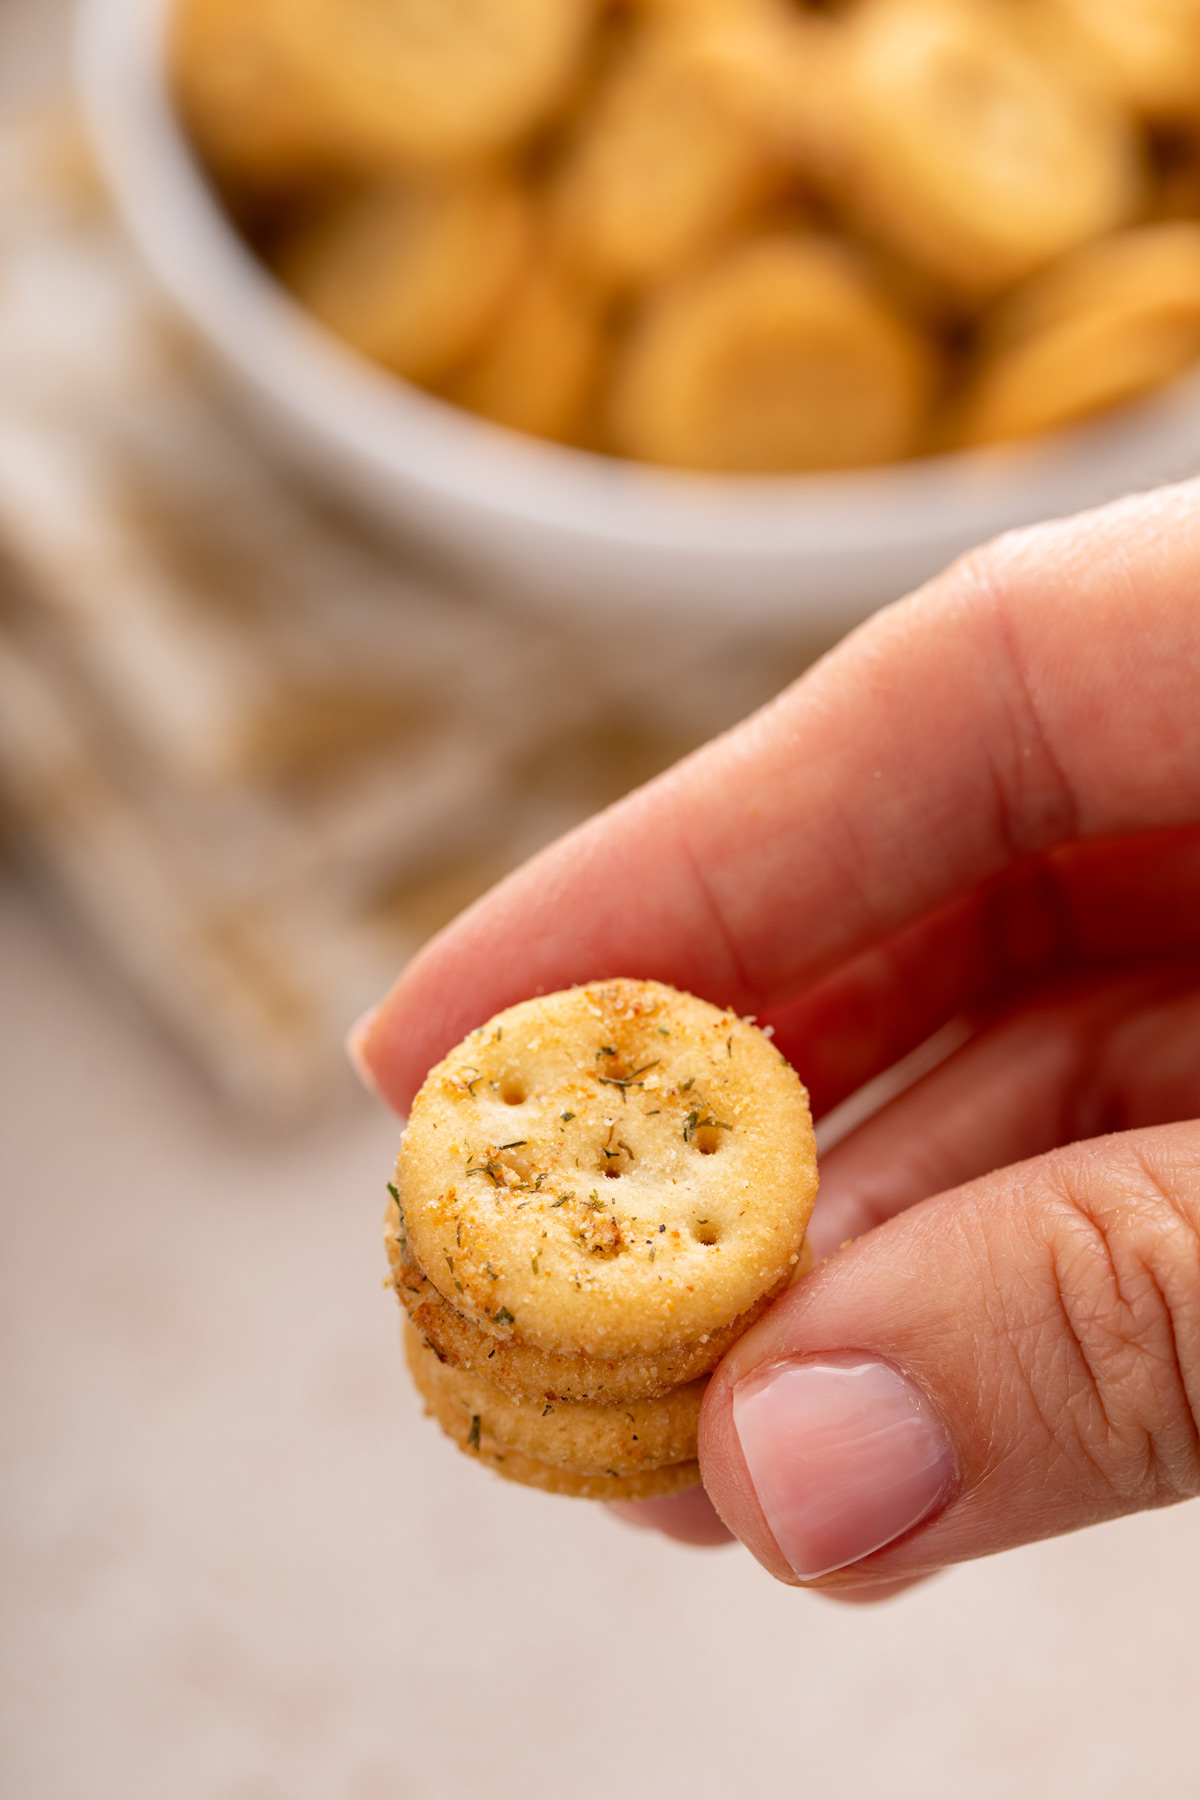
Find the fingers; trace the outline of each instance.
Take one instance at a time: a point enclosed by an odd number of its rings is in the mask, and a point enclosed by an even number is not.
[[[613,973],[654,975],[747,1011],[785,1002],[842,964],[1021,861],[1069,839],[1172,827],[1200,820],[1200,711],[1193,703],[1200,658],[1200,613],[1192,602],[1200,552],[1200,492],[1190,485],[1002,541],[863,628],[764,712],[540,856],[463,917],[413,963],[363,1037],[361,1053],[382,1093],[403,1108],[427,1068],[472,1025],[518,997]]]
[[[814,1252],[820,1258],[915,1203],[991,1171],[1101,1133],[1200,1117],[1200,969],[1192,962],[1124,976],[1087,980],[1003,1016],[829,1152],[822,1162],[821,1193],[810,1231]]]
[[[700,1420],[705,1483],[725,1521],[779,1579],[869,1587],[1200,1493],[1200,1123],[1101,1138],[998,1173],[918,1205],[858,1240],[789,1293],[730,1353],[711,1384]]]
[[[1070,845],[1017,865],[861,954],[787,1005],[763,1009],[781,1049],[802,1070],[816,1118],[911,1051],[954,1016],[994,1007],[1038,983],[1094,967],[1200,951],[1200,829],[1187,829]]]

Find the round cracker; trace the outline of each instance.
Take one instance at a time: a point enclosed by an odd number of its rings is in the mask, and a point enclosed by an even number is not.
[[[606,1500],[650,1498],[681,1491],[700,1482],[699,1464],[696,1460],[623,1474],[616,1472],[582,1473],[541,1461],[496,1440],[485,1430],[482,1414],[470,1412],[430,1379],[430,1368],[437,1369],[436,1357],[412,1354],[405,1334],[410,1369],[429,1416],[433,1417],[462,1452],[474,1456],[504,1478],[514,1482],[564,1496]],[[417,1349],[425,1351],[417,1333]]]
[[[509,428],[560,441],[575,441],[584,431],[605,343],[602,321],[590,299],[580,294],[547,260],[543,259],[529,266],[480,350],[443,390],[447,399]]]
[[[564,98],[581,63],[597,8],[592,0],[377,0],[291,0],[287,10],[289,53],[320,88],[328,132],[368,167],[420,167],[461,161],[492,152],[516,141]]]
[[[1132,217],[1141,199],[1142,168],[1136,133],[1126,114],[1090,85],[1075,82],[1020,33],[1009,10],[993,5],[963,5],[960,0],[865,0],[847,22],[846,77],[853,129],[852,199],[870,228],[969,299],[984,296]]]
[[[514,287],[528,250],[528,206],[516,184],[493,172],[425,178],[372,186],[338,203],[297,234],[277,258],[278,273],[303,305],[344,342],[403,376],[425,382],[443,377],[477,348]]]
[[[328,164],[329,154],[320,126],[319,93],[289,55],[282,23],[287,0],[185,0],[172,13],[169,47],[172,83],[181,114],[206,163],[223,178],[252,185],[288,183]]]
[[[1126,232],[1075,254],[1013,297],[993,321],[988,355],[962,404],[957,439],[966,444],[1001,442],[1063,427],[1147,393],[1200,360],[1200,223],[1179,221]]]
[[[1103,83],[1119,101],[1158,120],[1194,116],[1200,91],[1200,0],[1049,0],[1042,22],[1048,36],[1059,33],[1059,52]]]
[[[686,35],[666,34],[639,41],[613,69],[585,118],[558,180],[554,201],[559,240],[574,266],[601,289],[641,289],[669,276],[714,244],[763,196],[772,170],[766,132],[751,116],[737,81],[701,43]]]
[[[449,1304],[487,1332],[548,1350],[617,1359],[678,1348],[731,1324],[795,1268],[817,1189],[816,1158],[806,1093],[785,1059],[752,1024],[663,984],[615,979],[520,1003],[471,1034],[430,1074],[414,1103],[397,1163],[397,1181],[411,1252]]]
[[[792,1277],[787,1277],[730,1324],[679,1348],[615,1360],[541,1350],[509,1336],[499,1337],[462,1316],[435,1290],[406,1249],[399,1228],[399,1210],[390,1202],[384,1231],[395,1290],[420,1333],[450,1365],[481,1375],[517,1401],[595,1401],[608,1404],[654,1398],[711,1372],[727,1351],[764,1312]],[[806,1273],[813,1263],[807,1238],[793,1276]]]
[[[701,272],[662,291],[635,326],[615,372],[611,406],[613,437],[618,449],[641,460],[695,469],[769,473],[843,468],[886,461],[912,452],[929,401],[934,365],[932,349],[890,306],[843,247],[812,236],[778,234],[744,244]]]
[[[490,1382],[445,1362],[411,1322],[404,1323],[406,1357],[420,1392],[436,1406],[439,1418],[455,1408],[469,1420],[479,1419],[479,1433],[507,1450],[516,1450],[536,1461],[582,1475],[628,1475],[696,1460],[698,1420],[707,1378],[694,1381],[661,1397],[615,1405],[553,1401],[518,1402]]]

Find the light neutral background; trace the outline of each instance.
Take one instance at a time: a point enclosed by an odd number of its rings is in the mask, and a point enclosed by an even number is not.
[[[977,1565],[880,1611],[848,1610],[775,1587],[740,1550],[699,1554],[633,1534],[599,1509],[508,1488],[453,1453],[421,1416],[401,1370],[395,1302],[383,1289],[379,1223],[397,1126],[368,1107],[300,1142],[250,1138],[224,1123],[165,1045],[27,891],[0,881],[0,1581],[0,1792],[17,1800],[411,1800],[568,1800],[773,1793],[889,1800],[1181,1800],[1200,1791],[1200,1508],[1190,1506]],[[45,91],[62,73],[61,0],[0,0],[0,97]]]

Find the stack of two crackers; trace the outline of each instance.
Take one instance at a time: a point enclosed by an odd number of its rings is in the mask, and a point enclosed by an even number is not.
[[[697,1424],[708,1375],[725,1351],[806,1266],[805,1231],[816,1193],[816,1163],[807,1097],[793,1070],[762,1032],[735,1015],[656,983],[615,980],[519,1004],[470,1035],[433,1071],[417,1097],[402,1143],[385,1229],[393,1284],[411,1319],[406,1332],[409,1364],[427,1407],[457,1444],[509,1479],[565,1495],[618,1500],[669,1494],[698,1482]]]

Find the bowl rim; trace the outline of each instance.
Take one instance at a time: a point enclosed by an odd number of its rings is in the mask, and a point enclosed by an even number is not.
[[[1105,418],[1019,445],[964,451],[846,472],[748,477],[669,471],[540,441],[479,418],[375,367],[313,322],[251,254],[224,215],[176,116],[166,76],[165,27],[174,0],[83,0],[77,23],[76,70],[86,127],[125,222],[140,253],[183,314],[247,384],[303,431],[324,439],[382,487],[398,485],[433,507],[449,505],[573,539],[694,558],[735,555],[742,564],[815,561],[947,541],[979,542],[1000,530],[1047,516],[1047,489],[1063,512],[1194,467],[1200,455],[1200,370]]]

